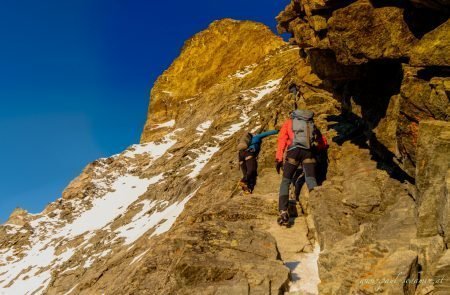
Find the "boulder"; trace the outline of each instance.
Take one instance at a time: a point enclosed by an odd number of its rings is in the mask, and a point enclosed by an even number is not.
[[[416,157],[416,148],[418,140],[419,122],[428,119],[447,120],[450,116],[450,103],[448,98],[448,94],[450,87],[450,78],[446,77],[433,77],[428,80],[424,73],[426,69],[407,66],[403,66],[404,76],[400,90],[401,99],[400,110],[397,133],[399,153],[403,156],[403,169],[413,177],[415,173]],[[439,72],[435,74],[444,75]]]
[[[450,122],[431,120],[420,121],[417,148],[416,184],[418,192],[418,196],[416,201],[418,206],[418,237],[427,237],[434,236],[438,234],[445,237],[448,241],[449,232],[445,232],[448,220],[447,211],[448,198],[446,178],[449,167],[450,159]]]
[[[448,20],[441,25],[430,32],[426,34],[412,47],[410,57],[410,64],[414,66],[450,66],[450,20]]]
[[[330,41],[330,48],[335,52],[338,62],[345,64],[360,64],[368,62],[369,60],[390,59],[398,59],[408,57],[410,48],[414,45],[417,40],[410,30],[404,19],[403,13],[403,9],[394,6],[375,8],[370,1],[364,0],[360,0],[346,7],[334,11],[331,18],[328,21],[328,37]]]
[[[450,250],[447,249],[439,260],[437,264],[435,273],[434,274],[434,290],[433,294],[438,295],[442,295],[449,294],[450,292]]]

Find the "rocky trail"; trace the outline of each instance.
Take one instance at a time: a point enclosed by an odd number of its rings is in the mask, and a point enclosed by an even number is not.
[[[315,241],[314,234],[309,230],[306,215],[300,213],[298,217],[291,217],[291,226],[288,228],[283,226],[279,226],[276,222],[276,216],[271,216],[266,219],[266,225],[265,229],[275,238],[281,259],[290,270],[290,276],[289,291],[285,294],[300,294],[309,295],[318,294],[318,290],[317,286],[320,281],[318,271],[318,260],[320,248]],[[275,213],[278,205],[278,188],[281,177],[272,169],[265,169],[260,173],[259,184],[255,189],[254,193],[251,197],[263,199],[265,202],[269,202],[274,208]],[[302,195],[308,194],[307,189],[303,189]],[[297,204],[298,212],[301,208]]]

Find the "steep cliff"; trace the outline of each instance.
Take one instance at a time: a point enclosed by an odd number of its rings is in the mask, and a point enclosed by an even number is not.
[[[392,7],[379,2],[294,0],[278,18],[280,31],[292,32],[294,45],[286,43],[263,25],[248,21],[220,20],[187,41],[179,57],[158,79],[151,92],[149,112],[140,142],[120,154],[93,162],[66,188],[61,197],[37,215],[18,209],[0,229],[0,294],[285,294],[446,294],[450,293],[449,236],[450,125],[448,121],[448,31],[445,1],[396,2]],[[259,176],[255,194],[242,196],[236,184],[240,178],[236,147],[241,134],[279,128],[295,105],[315,111],[317,125],[330,142],[327,158],[319,167],[320,186],[310,193],[302,191],[300,214],[292,228],[281,228],[276,224],[279,177],[273,168],[276,137],[266,138],[259,159]],[[302,95],[298,98],[288,94],[288,86],[297,83]]]
[[[204,294],[236,294],[249,291],[253,293],[278,293],[289,288],[289,270],[281,260],[276,241],[268,231],[276,218],[272,199],[265,199],[262,195],[251,198],[243,198],[236,189],[239,173],[235,147],[237,139],[247,130],[260,130],[274,127],[279,121],[277,109],[283,108],[284,89],[299,68],[302,76],[312,81],[316,79],[298,55],[298,49],[286,44],[261,24],[226,19],[216,22],[187,42],[180,56],[168,70],[158,79],[152,92],[149,118],[142,136],[142,142],[117,155],[91,163],[64,191],[61,198],[50,204],[41,214],[29,214],[23,210],[16,210],[6,224],[0,227],[0,293],[13,294]],[[265,162],[272,164],[274,137],[261,159],[263,169]],[[304,243],[310,244],[305,232]],[[269,189],[276,192],[275,185]]]
[[[450,31],[449,20],[450,3],[446,1],[341,1],[293,0],[277,17],[279,31],[292,33],[291,43],[298,45],[315,73],[323,80],[323,84],[341,104],[340,124],[346,123],[346,127],[332,127],[340,133],[333,140],[340,145],[337,155],[342,160],[353,162],[335,184],[326,182],[314,196],[316,201],[311,203],[310,213],[314,219],[322,247],[319,265],[322,282],[319,288],[323,294],[376,293],[378,288],[370,284],[372,278],[393,278],[400,269],[414,278],[419,279],[419,283],[404,284],[402,289],[390,290],[396,284],[388,283],[377,291],[411,294],[446,294],[450,292],[449,281],[436,283],[439,276],[449,276],[448,265],[448,209],[449,197],[447,188],[450,157],[448,135],[450,131],[449,74]],[[378,167],[389,173],[381,175],[379,170],[374,174],[361,161],[361,157],[348,154],[348,141],[365,148]],[[396,248],[394,254],[382,263],[375,264],[370,260],[381,255],[378,251],[389,252]],[[360,217],[348,219],[348,210]],[[367,279],[368,284],[358,284],[359,279]],[[334,178],[329,172],[328,178],[332,183]]]

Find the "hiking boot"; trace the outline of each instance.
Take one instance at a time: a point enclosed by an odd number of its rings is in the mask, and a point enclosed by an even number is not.
[[[284,211],[280,211],[280,214],[277,220],[278,224],[281,226],[288,226],[289,224],[289,216],[288,212],[283,210]]]
[[[238,182],[238,186],[242,188],[242,189],[247,188],[247,183],[242,179]]]

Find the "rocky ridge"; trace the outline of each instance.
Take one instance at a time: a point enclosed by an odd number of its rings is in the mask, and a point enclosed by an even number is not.
[[[0,227],[0,292],[7,294],[166,294],[217,293],[228,294],[237,292],[278,293],[289,288],[289,270],[280,259],[275,240],[266,229],[268,219],[275,219],[272,203],[262,198],[246,199],[237,196],[236,183],[239,174],[234,143],[246,129],[257,130],[274,127],[278,120],[274,108],[282,102],[279,89],[286,87],[294,65],[301,69],[303,76],[311,80],[315,79],[298,55],[298,49],[286,44],[261,24],[225,20],[215,23],[187,43],[176,63],[182,68],[183,62],[190,63],[191,57],[199,48],[191,45],[217,41],[224,53],[238,51],[241,45],[243,50],[257,43],[262,52],[246,61],[233,63],[228,59],[228,65],[235,64],[228,74],[218,78],[211,84],[211,76],[204,80],[209,86],[199,85],[200,91],[193,97],[174,96],[173,104],[177,106],[171,113],[161,113],[159,97],[167,102],[168,91],[177,91],[172,87],[189,75],[182,71],[171,78],[174,84],[157,83],[152,93],[150,112],[157,114],[151,117],[144,130],[142,142],[117,155],[91,163],[64,191],[61,198],[51,204],[41,213],[33,215],[21,209],[14,212],[6,224]],[[225,46],[215,32],[218,28],[232,37],[237,29],[244,38]],[[205,52],[195,53],[204,59],[200,64],[215,63],[215,56],[204,46]],[[263,161],[272,162],[272,153],[267,153]],[[246,38],[256,32],[257,40]],[[170,74],[170,68],[163,76]]]
[[[331,92],[341,105],[340,123],[332,127],[339,133],[333,140],[340,146],[338,151],[329,150],[331,155],[336,154],[340,162],[354,161],[348,167],[349,171],[330,167],[326,183],[311,196],[310,214],[315,222],[322,248],[319,265],[321,279],[320,292],[326,294],[373,294],[379,292],[398,294],[448,294],[450,283],[436,280],[449,275],[447,263],[448,249],[448,212],[449,196],[447,190],[450,148],[448,142],[450,105],[449,100],[449,54],[450,50],[449,3],[445,1],[339,1],[293,0],[277,17],[279,31],[292,33],[291,43],[300,46],[302,54],[311,65],[312,69],[323,81],[322,87]],[[401,269],[413,279],[394,290],[390,289],[396,284],[388,283],[375,287],[369,283],[381,278],[392,278]],[[349,146],[348,141],[366,150],[366,155],[348,156],[356,147]],[[376,160],[367,167],[362,158]],[[387,254],[382,263],[374,261]],[[358,286],[357,281],[369,284]]]
[[[295,46],[286,44],[261,24],[226,19],[216,22],[187,42],[177,60],[157,81],[151,93],[149,115],[140,143],[115,156],[93,162],[67,188],[61,197],[36,216],[18,209],[0,229],[0,293],[15,294],[281,294],[447,294],[450,287],[448,281],[436,279],[449,275],[448,232],[449,200],[449,123],[436,115],[420,117],[424,111],[436,113],[445,110],[448,94],[445,66],[426,66],[418,61],[432,38],[445,41],[440,32],[408,35],[409,26],[398,25],[401,4],[391,8],[369,2],[293,1],[278,18],[281,28],[293,33]],[[249,198],[240,195],[235,183],[240,177],[236,154],[236,142],[243,132],[279,128],[295,103],[315,111],[317,125],[331,141],[327,165],[322,165],[321,186],[310,194],[302,192],[302,205],[306,214],[296,218],[294,228],[282,230],[273,227],[276,217],[276,201],[279,179],[273,168],[276,137],[266,139],[260,157],[260,176],[255,194]],[[372,32],[366,36],[350,29],[352,25],[363,26],[369,31],[391,24],[386,33]],[[287,90],[292,81],[299,85],[302,98],[291,97]],[[423,49],[417,49],[415,63],[408,48],[422,43]],[[328,22],[338,28],[328,39]],[[315,32],[306,38],[305,24]],[[436,50],[432,60],[445,60]],[[412,124],[408,111],[419,115]],[[436,2],[425,7],[445,6],[445,2]],[[368,41],[380,35],[379,45]],[[343,37],[331,47],[326,42]],[[423,68],[433,77],[424,79]],[[369,14],[372,20],[365,23],[362,19]],[[338,54],[339,46],[350,46]],[[416,284],[419,279],[434,279]],[[297,235],[289,239],[289,230]],[[361,18],[348,17],[361,14]]]

